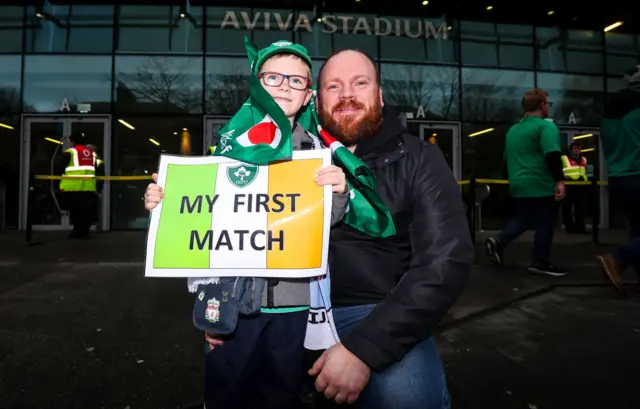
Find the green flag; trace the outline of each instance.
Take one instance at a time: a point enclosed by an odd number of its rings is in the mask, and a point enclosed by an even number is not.
[[[250,81],[250,97],[239,110],[220,131],[220,138],[213,156],[223,156],[231,158],[247,163],[259,165],[264,165],[276,160],[291,158],[292,154],[291,129],[290,121],[268,92],[263,88],[255,72],[259,68],[259,64],[274,54],[265,58],[264,50],[259,52],[257,46],[249,42],[245,36],[245,44],[252,70]],[[291,52],[291,42],[277,42],[269,48],[281,52]]]
[[[389,210],[375,190],[376,186],[375,176],[368,166],[343,145],[322,128],[318,120],[315,103],[316,98],[315,91],[310,103],[300,116],[298,122],[309,132],[318,137],[331,149],[335,164],[344,170],[347,182],[350,188],[350,199],[344,221],[348,226],[374,237],[390,237],[396,233],[395,226]]]

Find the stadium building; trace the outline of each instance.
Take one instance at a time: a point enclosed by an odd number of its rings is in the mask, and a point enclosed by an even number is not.
[[[148,176],[155,170],[160,153],[200,155],[216,141],[219,129],[247,98],[249,67],[242,40],[246,36],[263,47],[282,38],[304,44],[314,59],[314,76],[326,56],[345,47],[367,51],[378,63],[386,105],[394,108],[416,135],[441,147],[457,179],[479,178],[504,179],[507,173],[502,159],[505,132],[521,115],[520,98],[533,86],[548,90],[553,107],[550,115],[560,128],[564,146],[580,139],[590,164],[590,174],[605,180],[602,154],[598,142],[599,126],[608,95],[620,89],[624,72],[640,63],[639,5],[615,0],[584,5],[566,1],[511,2],[504,0],[398,0],[386,3],[367,0],[305,1],[157,1],[153,2],[53,1],[0,2],[0,179],[4,184],[0,224],[11,230],[26,228],[29,186],[34,186],[33,229],[68,229],[70,220],[59,212],[51,193],[52,181],[31,181],[34,175],[50,175],[53,155],[66,146],[62,138],[73,132],[83,132],[105,162],[108,176]],[[144,180],[109,180],[101,198],[101,230],[146,229],[148,217],[143,207]],[[501,228],[508,213],[509,198],[507,185],[490,185],[491,193],[482,206],[481,228]],[[590,204],[598,200],[601,226],[623,227],[603,185]]]

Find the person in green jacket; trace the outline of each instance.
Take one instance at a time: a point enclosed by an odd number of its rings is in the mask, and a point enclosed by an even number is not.
[[[600,135],[606,163],[610,196],[613,200],[619,202],[627,218],[630,232],[630,241],[613,252],[597,257],[605,276],[618,291],[625,293],[621,281],[622,273],[629,267],[633,267],[640,278],[640,65],[625,73],[626,86],[611,96],[602,124]]]
[[[550,103],[546,92],[535,88],[524,95],[522,105],[525,113],[522,119],[510,128],[506,136],[504,156],[508,166],[509,184],[515,207],[515,216],[497,237],[489,237],[485,243],[488,258],[496,264],[501,264],[503,260],[502,253],[507,246],[529,228],[531,224],[535,225],[534,245],[531,263],[528,269],[530,273],[560,276],[567,274],[566,270],[552,265],[549,261],[558,212],[558,202],[565,197],[564,175],[562,167],[560,137],[558,128],[553,122],[545,120],[549,114]]]

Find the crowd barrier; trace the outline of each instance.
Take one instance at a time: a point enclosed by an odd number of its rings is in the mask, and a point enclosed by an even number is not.
[[[467,205],[467,216],[472,240],[475,242],[476,237],[477,207],[486,197],[478,203],[477,196],[478,192],[477,187],[480,185],[509,185],[509,180],[497,179],[472,178],[470,179],[457,181],[459,185],[464,186],[469,185],[469,205]],[[599,206],[599,190],[600,186],[606,186],[609,182],[593,179],[589,181],[566,181],[565,185],[573,185],[589,187],[592,189],[591,195],[594,200],[594,206],[592,206],[592,239],[594,243],[599,243],[599,215],[600,211]],[[67,177],[51,175],[34,175],[34,180],[93,179],[107,181],[147,181],[152,179],[151,175],[121,176],[100,176],[96,177],[88,176],[83,176]],[[33,183],[29,188],[27,208],[28,210],[27,214],[26,239],[29,244],[32,240],[32,220],[34,187]]]

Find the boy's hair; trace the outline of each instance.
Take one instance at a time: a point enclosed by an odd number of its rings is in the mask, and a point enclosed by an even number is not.
[[[282,52],[284,53],[279,53],[272,56],[266,60],[264,62],[262,65],[268,61],[272,59],[277,59],[285,57],[292,57],[297,60],[301,61],[307,65],[308,69],[307,75],[310,80],[312,79],[311,67],[309,66],[305,60],[304,60],[299,56],[295,54],[286,52]],[[259,72],[262,67],[261,65],[258,69],[258,74]]]
[[[541,108],[543,103],[547,101],[546,100],[549,94],[545,91],[540,89],[532,89],[526,93],[523,97],[522,102],[522,106],[525,112],[527,113],[535,111]]]

